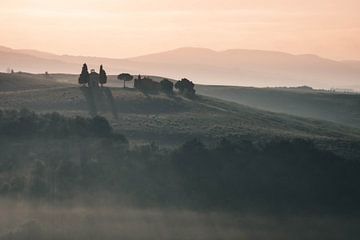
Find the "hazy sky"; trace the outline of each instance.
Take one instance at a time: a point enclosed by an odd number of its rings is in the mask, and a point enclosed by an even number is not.
[[[0,45],[18,48],[31,48],[63,54],[88,55],[115,57],[124,57],[133,56],[187,46],[211,48],[217,50],[221,50],[233,48],[275,50],[297,53],[312,53],[336,59],[360,59],[360,0],[165,0],[24,0],[0,0]]]

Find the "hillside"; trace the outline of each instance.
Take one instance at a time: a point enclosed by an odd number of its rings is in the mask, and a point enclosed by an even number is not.
[[[257,141],[261,140],[283,138],[297,138],[314,139],[321,145],[329,149],[350,155],[355,151],[357,147],[348,144],[358,142],[360,138],[360,131],[331,123],[268,112],[212,98],[199,96],[197,100],[189,100],[180,96],[170,97],[162,94],[156,95],[147,95],[133,89],[105,88],[92,93],[88,88],[83,88],[76,86],[64,86],[60,87],[20,91],[4,92],[0,93],[0,108],[15,109],[27,108],[39,112],[51,112],[56,111],[68,116],[80,115],[84,116],[100,114],[108,118],[115,129],[128,137],[131,141],[142,142],[154,141],[162,144],[169,145],[178,144],[194,137],[198,137],[209,142],[217,141],[221,138],[229,136]]]
[[[348,94],[297,88],[259,88],[241,87],[219,86],[212,86],[198,85],[197,88],[198,93],[209,96],[246,105],[252,107],[269,111],[289,114],[309,118],[320,119],[355,127],[360,127],[360,94]]]
[[[317,88],[325,88],[353,86],[359,87],[357,81],[360,71],[360,69],[344,62],[339,62],[323,58],[313,55],[296,55],[280,52],[253,50],[236,49],[223,51],[215,51],[207,49],[191,48],[182,48],[166,52],[153,54],[130,59],[132,61],[155,66],[163,64],[167,67],[163,73],[167,76],[178,78],[178,75],[173,74],[176,69],[180,70],[188,77],[205,84],[221,84],[225,85],[266,87],[269,86],[291,86],[308,85]],[[160,74],[152,70],[151,74]]]
[[[354,127],[359,127],[360,117],[359,108],[360,98],[360,94],[353,94],[337,93],[306,88],[258,88],[246,87],[224,86],[196,85],[196,89],[199,94],[237,103],[262,110],[287,114],[300,117],[309,118],[328,121]],[[16,73],[11,75],[7,74],[0,74],[0,91],[7,91],[26,90],[46,88],[61,88],[77,85],[78,75],[64,74],[51,74],[46,78],[44,74],[38,74]],[[115,75],[109,75],[107,87],[123,88],[123,82],[119,81]],[[155,81],[161,81],[163,77],[151,76]],[[126,83],[128,88],[133,88],[133,82],[131,81]]]
[[[12,83],[11,88],[0,92],[0,209],[4,217],[0,219],[0,239],[51,239],[55,235],[62,239],[102,239],[135,238],[146,239],[152,236],[157,240],[159,225],[166,229],[159,234],[170,239],[174,236],[188,238],[187,231],[199,231],[204,239],[239,239],[245,235],[252,238],[287,239],[291,237],[278,231],[273,227],[303,232],[311,227],[314,237],[296,234],[307,239],[336,239],[339,234],[350,237],[357,233],[360,193],[359,187],[360,179],[360,130],[324,121],[303,118],[260,110],[239,104],[201,95],[191,100],[178,95],[152,94],[143,93],[131,88],[124,89],[115,86],[121,84],[114,76],[109,76],[110,87],[93,90],[73,84],[76,80],[77,75],[57,74],[48,76],[47,85],[43,85],[44,75],[8,74],[6,80]],[[139,226],[147,230],[138,232]],[[36,112],[22,109],[27,108]]]
[[[315,90],[307,87],[285,88],[261,88],[245,87],[227,86],[201,85],[197,84],[196,87],[197,92],[202,95],[220,99],[237,103],[262,110],[292,115],[300,117],[329,121],[353,127],[360,127],[360,94],[341,93],[321,90]],[[66,83],[77,84],[78,75],[58,74],[51,74],[52,79],[60,83]],[[107,87],[123,87],[123,83],[117,79],[116,75],[109,75]],[[154,76],[149,76],[156,81],[161,81],[164,77]],[[133,88],[133,81],[126,82],[127,87]]]
[[[37,89],[52,88],[62,87],[69,86],[65,83],[62,83],[54,81],[52,81],[51,77],[46,78],[45,74],[39,75],[30,74],[26,73],[18,73],[10,74],[0,73],[0,92],[12,91],[31,90]]]
[[[118,74],[122,72],[129,72],[133,74],[142,74],[162,76],[175,79],[186,77],[203,84],[214,84],[263,87],[274,86],[292,86],[307,85],[317,88],[345,88],[360,89],[358,81],[360,77],[360,68],[351,61],[336,61],[319,57],[314,55],[297,55],[279,52],[237,49],[222,51],[214,51],[209,49],[193,48],[184,48],[127,59],[117,59],[81,56],[58,55],[32,50],[18,50],[1,47],[0,52],[0,69],[12,68],[16,70],[40,73],[47,71],[54,73],[77,73],[81,70],[77,67],[87,61],[90,68],[98,68],[102,63],[110,74]]]

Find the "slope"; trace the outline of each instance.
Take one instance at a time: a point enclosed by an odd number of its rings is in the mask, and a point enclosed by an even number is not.
[[[201,94],[226,100],[268,111],[283,113],[309,118],[321,119],[355,127],[360,127],[360,94],[355,94],[338,93],[326,91],[319,91],[303,88],[255,88],[241,87],[219,86],[213,86],[197,85],[197,91]]]
[[[0,92],[15,91],[31,90],[38,89],[51,88],[55,88],[67,86],[67,84],[54,81],[52,77],[50,76],[45,76],[45,74],[41,74],[37,75],[25,73],[16,73],[10,74],[0,73]]]
[[[201,96],[194,100],[190,100],[176,95],[172,98],[162,94],[151,95],[144,94],[133,89],[107,88],[91,91],[87,88],[68,86],[57,88],[48,88],[23,91],[0,92],[0,108],[17,109],[26,108],[40,112],[51,112],[56,111],[68,116],[84,116],[100,114],[109,119],[114,128],[127,136],[130,140],[140,142],[154,141],[166,145],[178,144],[195,137],[211,142],[217,141],[223,137],[243,138],[252,141],[263,142],[271,139],[294,138],[301,138],[314,140],[327,149],[331,149],[340,154],[346,154],[357,158],[359,149],[358,144],[360,140],[360,130],[346,127],[326,122],[295,117],[263,111],[241,105],[220,100]]]

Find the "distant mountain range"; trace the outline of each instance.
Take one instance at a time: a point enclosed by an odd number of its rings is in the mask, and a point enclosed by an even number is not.
[[[156,75],[176,79],[186,77],[197,83],[217,85],[252,86],[262,87],[271,86],[297,86],[306,85],[316,88],[343,88],[360,90],[360,61],[338,61],[322,58],[315,55],[295,55],[281,52],[237,49],[222,51],[216,51],[200,48],[181,48],[169,51],[125,59],[120,59],[80,56],[59,55],[33,50],[25,50],[0,47],[0,71],[5,71],[9,68],[14,70],[35,73],[42,73],[46,71],[53,73],[79,73],[84,62],[88,63],[90,68],[98,68],[102,63],[109,74],[117,74],[123,72],[129,72],[133,74]]]

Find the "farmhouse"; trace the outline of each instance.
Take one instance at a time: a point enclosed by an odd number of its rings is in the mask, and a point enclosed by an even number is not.
[[[98,88],[99,86],[99,74],[97,73],[96,72],[94,69],[91,69],[91,73],[89,75],[89,87],[94,88]]]

